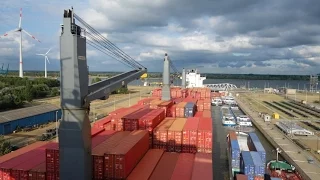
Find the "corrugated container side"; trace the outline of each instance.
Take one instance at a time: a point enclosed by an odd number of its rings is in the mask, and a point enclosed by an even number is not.
[[[27,180],[28,178],[28,174],[29,170],[30,170],[35,167],[45,162],[45,149],[42,150],[42,151],[37,154],[38,155],[33,158],[28,160],[29,161],[21,162],[19,165],[12,167],[11,172],[11,177],[14,178],[23,180]],[[50,144],[49,148],[59,147],[57,143],[52,143],[52,147]]]
[[[112,174],[113,164],[112,159],[110,159],[110,160],[105,158],[104,154],[111,151],[114,147],[121,143],[124,138],[130,134],[130,132],[128,131],[121,131],[123,132],[118,132],[94,148],[92,149],[93,169],[93,177],[96,179],[102,179],[109,176],[108,175],[108,174]]]
[[[198,111],[196,112],[194,117],[200,117],[198,118],[203,117],[203,112],[202,111]]]
[[[247,176],[243,174],[237,174],[236,176],[236,180],[248,180],[248,176]]]
[[[251,155],[250,152],[251,151],[242,151],[241,153],[240,170],[242,172],[246,175],[254,175],[255,170],[255,166]]]
[[[93,127],[98,128],[103,128],[105,124],[110,123],[112,119],[112,116],[114,115],[110,115],[106,117],[105,117],[100,120],[96,121],[93,125]],[[93,136],[93,133],[92,134]]]
[[[264,148],[262,144],[261,143],[260,139],[258,137],[255,133],[249,133],[248,139],[247,140],[247,144],[251,152],[252,151],[257,151],[259,154],[264,164],[266,164],[266,153]]]
[[[256,176],[260,176],[263,177],[265,173],[265,166],[258,152],[252,151],[250,153],[254,163],[255,167],[255,174]]]
[[[46,164],[45,162],[31,169],[28,174],[28,180],[46,180]]]
[[[193,166],[192,176],[191,180],[213,180],[212,165],[212,154],[199,153],[195,153],[195,158]]]
[[[5,155],[1,156],[0,157],[0,163],[2,163],[18,156],[28,152],[35,149],[39,148],[47,144],[48,144],[48,142],[40,141],[38,142],[36,142],[30,145],[20,148],[17,150]]]
[[[130,174],[127,179],[128,180],[148,180],[152,173],[156,167],[162,156],[164,152],[163,150],[159,149],[150,149],[141,160]]]
[[[152,118],[146,119],[146,130],[150,131],[150,132],[165,118],[165,114],[163,109],[158,109],[153,111],[154,118]]]
[[[197,151],[197,146],[198,126],[200,119],[196,117],[189,117],[187,120],[185,125],[183,129],[183,137],[182,148],[182,152],[189,153],[196,153]]]
[[[188,103],[184,102],[179,102],[181,103],[177,104],[176,109],[176,115],[175,113],[176,117],[184,117],[184,115],[185,105]]]
[[[195,155],[193,154],[186,153],[183,153],[179,154],[179,157],[176,164],[175,168],[172,175],[171,180],[186,180],[191,179],[192,174],[193,166]]]
[[[197,103],[197,110],[199,111],[203,111],[204,109],[204,101],[202,100],[198,100]]]
[[[123,129],[123,122],[122,118],[127,115],[136,111],[137,111],[143,107],[132,107],[129,109],[124,109],[121,113],[120,111],[117,115],[113,116],[112,121],[111,119],[112,130],[122,131]]]
[[[124,122],[124,129],[125,131],[129,131],[138,130],[139,128],[139,119],[141,118],[152,111],[153,110],[148,108],[144,108],[125,116],[122,118]]]
[[[198,149],[197,152],[201,152],[210,153],[212,152],[212,122],[211,118],[200,118],[200,120],[198,126],[198,134],[197,139],[198,143],[197,144],[198,147],[196,148]]]
[[[136,130],[138,131],[133,131],[130,135],[123,139],[121,143],[112,150],[111,154],[115,155],[114,156],[114,176],[111,178],[120,179],[125,179],[138,163],[147,151],[148,151],[149,147],[149,134],[147,131],[141,130]]]
[[[164,123],[158,124],[160,125],[156,127],[153,134],[153,145],[155,148],[159,148],[162,149],[167,150],[168,134],[168,130],[174,121],[175,120],[171,118],[167,118],[162,121]]]
[[[238,141],[239,140],[231,140],[230,143],[231,144],[230,147],[229,151],[230,151],[232,162],[231,160],[231,164],[232,168],[236,168],[239,169],[240,167],[240,152],[241,154],[240,147]]]
[[[11,169],[21,164],[23,164],[34,159],[38,159],[39,158],[38,156],[45,151],[46,148],[50,148],[56,145],[55,143],[49,143],[42,146],[41,146],[28,152],[15,157],[0,164],[0,174],[4,180],[9,178],[12,177],[18,179],[20,178],[20,171],[13,171],[13,173],[11,173]],[[32,168],[31,166],[30,169]],[[24,172],[23,175],[24,177]]]
[[[182,146],[182,134],[183,128],[187,120],[185,119],[187,118],[177,118],[172,124],[168,130],[168,137],[167,150],[170,152],[181,152]]]
[[[177,105],[174,105],[170,108],[171,116],[167,116],[169,117],[171,117],[175,118],[176,116],[176,109]]]
[[[179,157],[179,153],[169,153],[165,152],[153,172],[149,179],[150,180],[169,180],[172,176],[174,170]]]

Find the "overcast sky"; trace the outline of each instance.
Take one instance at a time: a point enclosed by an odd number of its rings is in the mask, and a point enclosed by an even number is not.
[[[68,2],[60,0],[49,1],[39,0],[12,0],[8,1],[0,1],[0,33],[3,34],[8,31],[17,28],[19,20],[19,8],[23,8],[22,28],[42,41],[39,43],[23,33],[23,57],[25,70],[44,70],[44,58],[34,54],[39,53],[45,53],[49,48],[53,48],[49,55],[50,63],[48,70],[59,70],[59,28],[62,21],[63,9],[67,9],[73,6],[77,14],[131,56],[152,71],[162,71],[162,61],[165,53],[167,52],[178,69],[187,68],[199,68],[201,72],[214,73],[250,73],[273,74],[303,74],[320,73],[320,8],[320,0],[314,0],[177,0],[68,0]],[[11,69],[18,69],[19,55],[18,47],[19,33],[14,33],[0,39],[0,63],[10,63]],[[99,52],[88,47],[87,52],[88,64],[91,71],[106,71],[127,70],[119,63]]]

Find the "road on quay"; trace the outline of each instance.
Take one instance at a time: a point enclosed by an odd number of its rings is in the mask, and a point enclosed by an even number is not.
[[[296,166],[298,171],[299,169],[303,172],[299,172],[308,179],[315,180],[320,180],[320,164],[314,157],[314,163],[308,163],[308,158],[313,156],[311,154],[303,150],[298,146],[287,136],[282,132],[273,124],[265,123],[262,118],[259,117],[258,112],[254,112],[249,106],[249,104],[246,104],[240,97],[236,97],[238,104],[243,111],[250,116],[255,125],[260,127],[260,129],[264,135],[268,138],[281,149],[283,153],[281,154],[285,157],[287,161]]]

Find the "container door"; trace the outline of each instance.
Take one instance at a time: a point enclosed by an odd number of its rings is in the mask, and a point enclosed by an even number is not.
[[[4,134],[8,134],[12,133],[11,128],[11,124],[5,124],[4,127]]]

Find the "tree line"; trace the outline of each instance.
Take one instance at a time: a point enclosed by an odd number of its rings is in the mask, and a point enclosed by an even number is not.
[[[41,98],[50,97],[59,95],[59,89],[60,83],[57,79],[36,78],[38,79],[31,80],[27,78],[11,77],[0,77],[0,110],[15,109],[23,106],[26,101],[30,102],[34,99]]]

